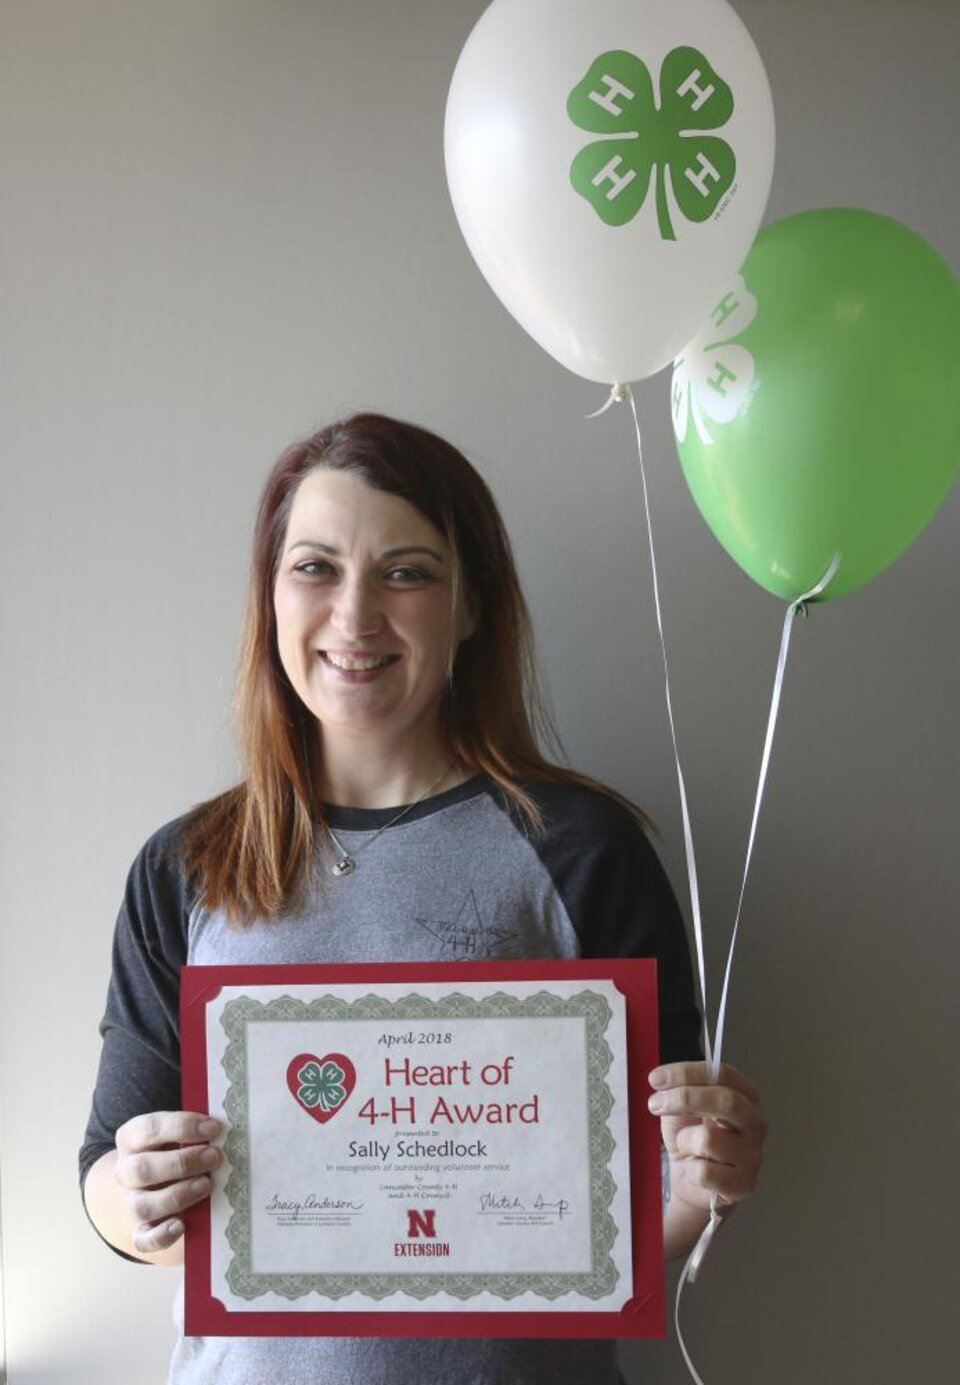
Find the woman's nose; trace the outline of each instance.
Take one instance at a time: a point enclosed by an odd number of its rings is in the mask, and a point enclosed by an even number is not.
[[[355,640],[372,636],[380,631],[383,621],[383,615],[376,590],[368,583],[360,579],[343,581],[336,592],[332,617],[335,627],[346,639]]]

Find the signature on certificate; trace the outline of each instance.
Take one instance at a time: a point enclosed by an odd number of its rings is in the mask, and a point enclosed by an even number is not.
[[[479,1214],[532,1211],[556,1215],[559,1221],[570,1214],[570,1203],[562,1197],[554,1200],[546,1200],[539,1191],[529,1206],[518,1196],[511,1193],[501,1193],[485,1192],[480,1195],[478,1208]]]

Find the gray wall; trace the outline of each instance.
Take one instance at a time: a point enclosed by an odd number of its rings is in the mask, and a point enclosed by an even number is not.
[[[3,1221],[9,1356],[12,1382],[159,1382],[170,1341],[171,1274],[114,1260],[83,1222],[73,1167],[94,1071],[113,920],[129,861],[152,828],[232,778],[227,706],[255,497],[270,460],[291,437],[343,409],[370,405],[430,424],[464,446],[493,484],[509,519],[539,631],[543,663],[571,760],[640,799],[663,825],[665,858],[682,889],[682,853],[629,423],[624,409],[584,422],[604,393],[567,374],[526,339],[487,289],[462,243],[445,191],[440,139],[447,81],[482,0],[85,0],[6,0],[0,12],[0,128],[3,132],[2,431],[2,889]],[[816,610],[798,629],[733,991],[729,1055],[761,1080],[773,1125],[761,1195],[726,1227],[688,1304],[689,1341],[708,1384],[935,1381],[951,1374],[958,1140],[955,1078],[957,685],[958,492],[911,551],[862,593]],[[909,222],[958,266],[960,214],[955,162],[960,12],[954,0],[741,0],[739,7],[765,58],[778,108],[779,152],[769,216],[836,202],[877,208]],[[735,569],[707,532],[685,490],[669,436],[665,378],[642,387],[675,687],[715,957],[731,918],[783,608]],[[630,1378],[679,1383],[687,1377],[674,1343],[627,1347]]]

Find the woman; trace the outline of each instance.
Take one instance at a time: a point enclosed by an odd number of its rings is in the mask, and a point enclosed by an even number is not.
[[[653,955],[659,961],[662,1065],[650,1077],[671,1168],[664,1237],[668,1256],[686,1252],[704,1226],[712,1192],[730,1206],[753,1190],[765,1128],[752,1083],[730,1068],[711,1086],[697,1054],[699,1026],[681,917],[637,812],[614,793],[543,758],[527,615],[502,522],[484,482],[456,449],[425,430],[369,413],[332,425],[283,453],[268,480],[258,516],[238,693],[239,726],[248,764],[246,781],[153,835],[132,868],[118,922],[99,1076],[81,1166],[86,1208],[100,1234],[123,1255],[159,1264],[182,1260],[183,1210],[207,1196],[220,1156],[215,1122],[179,1107],[177,992],[181,964]],[[615,1381],[613,1345],[603,1342],[180,1338],[170,1374],[176,1382],[466,1382]]]

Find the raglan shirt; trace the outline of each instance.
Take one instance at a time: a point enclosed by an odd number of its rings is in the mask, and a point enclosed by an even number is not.
[[[660,862],[640,825],[626,809],[601,793],[569,784],[526,783],[543,816],[542,830],[526,827],[491,780],[478,776],[413,808],[392,827],[398,809],[325,808],[327,822],[358,865],[348,877],[332,877],[330,845],[321,846],[301,905],[284,916],[240,929],[198,902],[185,876],[178,846],[180,819],[151,836],[131,868],[114,938],[112,973],[101,1031],[103,1046],[88,1128],[80,1156],[81,1183],[93,1162],[114,1147],[116,1129],[135,1114],[181,1107],[178,1007],[181,965],[497,960],[545,957],[656,957],[658,964],[661,1062],[700,1056],[700,1019],[695,1005],[688,947],[679,910]],[[281,1385],[337,1385],[362,1378],[369,1385],[415,1385],[455,1380],[460,1385],[606,1385],[617,1380],[613,1343],[596,1341],[291,1338],[184,1338],[180,1332],[169,1379],[177,1385],[260,1385],[269,1378]]]

